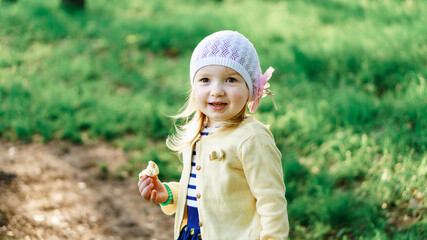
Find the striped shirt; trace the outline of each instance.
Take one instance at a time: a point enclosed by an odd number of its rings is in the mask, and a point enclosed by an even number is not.
[[[197,200],[196,179],[197,174],[196,165],[196,151],[193,151],[193,156],[192,158],[190,178],[188,187],[187,196],[187,203],[188,221],[187,226],[191,228],[195,228],[199,229],[199,221]],[[203,137],[209,135],[210,128],[205,127],[201,133],[202,138]]]

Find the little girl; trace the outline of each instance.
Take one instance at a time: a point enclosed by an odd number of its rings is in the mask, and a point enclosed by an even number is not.
[[[159,205],[166,214],[175,214],[174,239],[234,240],[271,239],[287,239],[289,228],[281,159],[281,155],[268,128],[251,116],[246,116],[246,104],[252,114],[256,111],[261,97],[274,93],[266,89],[273,70],[271,67],[262,75],[258,57],[255,49],[251,42],[238,32],[230,31],[220,31],[208,36],[199,43],[192,55],[190,65],[190,78],[192,90],[185,109],[176,117],[186,119],[185,125],[176,127],[177,132],[168,138],[167,144],[169,148],[182,154],[183,169],[180,181],[163,183],[157,178],[143,177],[138,183],[139,190],[143,199]]]

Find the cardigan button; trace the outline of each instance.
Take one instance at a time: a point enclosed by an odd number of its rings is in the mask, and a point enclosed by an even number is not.
[[[199,193],[198,192],[196,196],[199,200],[201,198],[201,194]]]
[[[199,165],[197,165],[196,168],[196,170],[200,171],[201,170],[201,166]]]
[[[203,225],[201,221],[199,223],[200,228],[201,226],[202,228],[202,224]]]

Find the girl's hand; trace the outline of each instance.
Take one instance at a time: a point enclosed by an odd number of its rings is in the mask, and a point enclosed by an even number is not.
[[[138,183],[139,191],[142,197],[146,200],[155,204],[163,203],[167,201],[168,197],[168,192],[166,188],[157,177],[158,176],[154,177],[143,176],[139,181]]]

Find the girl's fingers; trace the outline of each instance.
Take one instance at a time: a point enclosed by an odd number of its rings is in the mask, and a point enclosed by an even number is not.
[[[151,194],[150,193],[153,187],[153,184],[150,183],[149,185],[142,190],[141,195],[144,199],[149,200],[150,200],[151,196]]]
[[[157,182],[155,182],[156,178],[151,178],[147,176],[143,176],[138,182],[138,188],[141,195],[144,199],[153,203],[156,203],[157,199],[157,195],[158,193],[156,189]]]
[[[155,201],[157,197],[157,191],[155,190],[153,190],[151,194],[151,196],[150,201],[154,203],[155,203]]]
[[[139,179],[138,184],[139,187],[141,185],[143,181],[145,181],[148,177],[144,175],[143,177]]]
[[[142,178],[140,182],[142,182],[138,184],[139,188],[139,192],[143,192],[141,191],[152,182],[151,179],[147,178],[149,179],[144,179],[146,180],[142,181]]]

